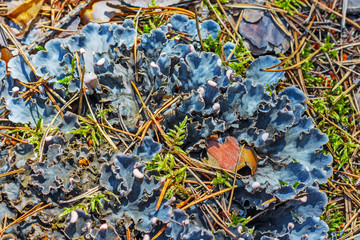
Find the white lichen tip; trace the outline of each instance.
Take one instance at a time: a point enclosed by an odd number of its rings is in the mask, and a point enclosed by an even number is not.
[[[205,89],[203,87],[199,87],[197,90],[197,91],[201,97],[203,97],[205,92]]]
[[[104,225],[103,223],[100,227],[100,231],[102,231],[107,230],[108,226],[106,223]]]
[[[229,70],[226,71],[226,75],[228,79],[231,79],[231,77],[233,73],[233,71],[229,69]]]
[[[79,52],[81,53],[79,54],[84,54],[86,51],[84,48],[80,48]]]
[[[261,187],[259,186],[261,186],[259,182],[253,182],[252,185],[252,189],[257,189]]]
[[[157,217],[153,217],[151,220],[151,223],[154,225],[156,225],[159,220]]]
[[[78,218],[78,214],[74,209],[72,212],[71,210],[70,217],[70,223],[73,224],[77,222]]]
[[[167,54],[168,53],[164,52],[159,55],[163,57],[167,56]]]
[[[303,203],[307,202],[308,198],[307,200],[307,196],[302,196],[304,197],[298,198],[299,201]]]
[[[136,178],[140,179],[144,178],[144,174],[139,171],[140,170],[136,168],[133,170],[133,174]]]
[[[195,48],[191,43],[190,46],[189,44],[190,52],[196,52]]]
[[[220,110],[220,104],[218,103],[214,103],[212,107],[213,111],[216,112]]]
[[[143,240],[150,240],[150,236],[147,234],[145,234],[143,238]]]
[[[168,29],[171,29],[172,28],[172,24],[170,23],[168,23],[167,26]]]
[[[153,69],[159,69],[159,67],[155,62],[151,62],[150,65]]]
[[[210,80],[207,82],[210,86],[215,87],[217,86],[217,83],[211,80]]]
[[[222,65],[222,60],[219,58],[217,61],[217,64],[220,68]]]
[[[91,72],[92,73],[86,73],[84,77],[84,83],[88,88],[93,89],[97,88],[99,85],[98,81],[97,76],[95,73]]]
[[[182,221],[182,225],[185,226],[190,224],[190,220],[188,219]]]
[[[53,137],[54,136],[46,136],[45,139],[46,142],[48,142],[52,141]]]
[[[176,197],[174,195],[169,201],[170,204],[174,203],[176,201]]]
[[[240,233],[241,234],[243,230],[243,227],[242,226],[238,226],[237,230],[239,234]]]
[[[162,185],[166,182],[166,178],[165,177],[161,177],[160,180],[160,185]]]
[[[101,66],[104,65],[105,61],[105,58],[102,58],[98,60],[96,64],[97,66]]]
[[[294,229],[295,226],[294,223],[290,222],[288,224],[288,229],[290,232],[293,228]]]
[[[264,132],[261,137],[261,138],[264,142],[268,139],[269,135],[269,133],[265,132]]]
[[[12,88],[13,97],[14,97],[18,96],[20,90],[19,87],[16,86]]]

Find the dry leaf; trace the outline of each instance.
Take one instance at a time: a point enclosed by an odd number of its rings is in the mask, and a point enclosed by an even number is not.
[[[7,16],[18,25],[22,27],[22,29],[21,34],[26,32],[30,25],[32,20],[35,19],[39,12],[42,5],[43,5],[44,1],[45,0],[26,0],[26,1],[18,6],[12,11],[11,11]]]
[[[119,0],[100,0],[96,2],[92,2],[92,4],[89,4],[87,8],[86,7],[84,11],[82,11],[82,19],[84,24],[85,24],[91,21],[94,22],[107,22],[111,20],[112,18],[118,14],[120,14],[123,12],[119,9],[118,9],[111,7],[111,4],[119,4]]]
[[[253,150],[249,148],[245,147],[244,148],[240,147],[238,141],[233,137],[228,136],[225,140],[224,145],[216,140],[210,139],[207,143],[207,149],[208,159],[207,163],[211,165],[221,167],[221,168],[233,171],[238,171],[246,166],[250,168],[252,176],[256,172],[257,166],[257,156]],[[240,158],[237,168],[236,166],[240,155]],[[241,148],[242,150],[241,155],[240,154]]]
[[[4,47],[2,48],[1,49],[1,60],[5,61],[6,63],[6,67],[7,65],[7,64],[13,56],[11,52],[8,48]]]

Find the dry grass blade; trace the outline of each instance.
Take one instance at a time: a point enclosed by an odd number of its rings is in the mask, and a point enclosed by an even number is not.
[[[333,171],[336,172],[346,175],[347,175],[354,178],[359,179],[360,179],[360,175],[357,175],[346,172],[340,171],[334,169]]]
[[[235,239],[237,239],[236,235],[229,230],[226,225],[214,210],[213,210],[211,206],[207,206],[204,204],[203,203],[204,208],[208,211],[209,214],[216,223],[227,233]]]
[[[347,136],[349,136],[352,140],[358,144],[360,144],[360,140],[359,140],[346,131],[340,127],[335,123],[322,114],[320,113],[318,113],[319,115],[332,125],[342,132]],[[312,104],[308,103],[309,106],[312,106],[310,105]]]
[[[74,30],[69,30],[55,27],[51,26],[43,25],[38,26],[44,28],[45,28],[57,31],[72,33],[77,33],[80,31]]]
[[[349,227],[351,223],[353,223],[355,219],[356,219],[360,212],[360,208],[351,218],[345,225],[343,229],[344,233],[345,231],[348,227]]]
[[[20,127],[6,126],[0,126],[0,130],[4,130],[17,129],[26,130],[31,128],[29,127]]]
[[[202,198],[195,200],[189,204],[183,207],[182,210],[184,210],[194,205],[203,201],[214,197],[220,195],[224,193],[232,190],[232,189],[237,187],[236,185],[233,187],[227,188],[214,193],[208,195]]]
[[[197,10],[195,7],[195,15],[196,25],[197,33],[199,38],[202,51],[206,51],[205,50],[202,38],[200,33],[199,20]]]
[[[232,183],[233,189],[231,191],[228,207],[227,211],[229,212],[230,210],[233,198],[234,191],[235,189],[234,187],[236,183],[237,174],[238,174],[236,170],[235,175],[233,179],[233,185]],[[240,162],[244,147],[244,145],[242,145],[237,161],[235,169],[238,169],[238,166]]]
[[[10,138],[14,140],[22,143],[26,143],[27,145],[28,142],[24,140],[19,139],[15,137],[5,134],[0,132],[0,136],[7,137],[5,138]]]
[[[62,111],[61,110],[61,109],[54,98],[50,93],[50,88],[46,85],[44,85],[45,92],[52,103],[60,114],[62,116],[64,115]]]
[[[157,211],[160,207],[163,199],[167,190],[169,183],[170,185],[171,180],[170,176],[166,181],[163,187],[160,195],[158,199],[158,201],[156,205],[156,209]]]
[[[166,230],[167,226],[167,224],[165,224],[159,231],[156,235],[153,235],[155,236],[151,238],[151,240],[155,240],[156,239]]]
[[[267,204],[269,204],[273,202],[276,202],[277,198],[275,197],[272,198],[262,203],[261,206],[263,206]]]
[[[26,170],[22,168],[20,169],[19,169],[8,172],[1,174],[0,173],[0,178],[15,174],[20,173],[25,171]]]
[[[262,10],[266,11],[269,10],[279,12],[286,13],[288,12],[284,10],[279,8],[275,8],[270,6],[257,4],[229,4],[231,5],[226,5],[223,7],[228,8],[232,8],[249,9]]]
[[[157,7],[152,7],[136,8],[132,8],[132,7],[129,9],[136,10],[141,10],[146,11],[144,10],[159,9],[166,9],[173,10],[168,12],[178,13],[182,13],[189,16],[194,17],[195,17],[195,14],[191,11],[181,8],[173,7],[167,6],[169,7],[165,7],[155,6]],[[157,14],[162,11],[154,11],[151,13],[156,14]],[[142,14],[145,15],[146,13],[148,14],[150,13],[146,12]]]
[[[98,123],[100,126],[111,130],[117,132],[127,135],[131,137],[139,138],[140,137],[135,134],[133,134],[129,132],[114,128],[100,123]],[[94,121],[92,121],[79,115],[74,114],[80,119],[78,120],[80,120],[87,123],[96,124],[96,122]]]
[[[51,203],[48,204],[42,207],[39,207],[44,203],[40,203],[34,207],[24,214],[2,229],[0,230],[0,234],[4,233],[6,230],[17,223],[22,222],[24,220],[28,217],[42,210],[51,205]]]
[[[114,150],[118,150],[117,146],[114,143],[111,139],[102,128],[98,122],[97,123],[96,117],[93,112],[91,108],[91,106],[88,99],[86,94],[84,94],[85,99],[88,106],[88,108],[92,117],[94,120],[96,125],[102,134],[109,143],[114,149]]]
[[[31,69],[35,76],[36,76],[36,70],[27,56],[23,50],[21,45],[17,40],[10,30],[9,31],[8,27],[1,22],[0,21],[0,26],[3,30],[6,35],[12,42],[15,46],[25,61]]]
[[[80,58],[78,52],[75,53],[75,54],[77,65],[78,71],[80,75],[80,96],[78,112],[79,116],[81,114],[83,102],[83,97],[85,89],[84,88],[84,79],[85,71],[85,67],[84,65],[81,69]]]
[[[33,94],[33,91],[39,92],[40,94],[40,90],[37,88],[41,85],[47,81],[48,81],[53,78],[52,76],[47,78],[46,78],[48,74],[47,72],[45,75],[40,78],[37,82],[33,82],[26,84],[29,85],[36,85],[34,86],[28,86],[30,87],[28,91],[25,92],[20,95],[21,98],[26,98],[26,96]]]
[[[45,139],[47,136],[51,128],[55,122],[57,118],[60,114],[63,111],[72,103],[78,99],[78,94],[75,94],[69,101],[69,102],[62,107],[52,120],[48,125],[44,133],[40,143],[39,152],[39,162],[41,162],[43,157],[43,151],[45,144]]]
[[[101,189],[101,187],[99,186],[93,188],[88,190],[84,193],[71,199],[67,200],[63,201],[65,200],[60,201],[59,203],[63,204],[64,203],[69,203],[77,201],[82,199],[86,196],[91,195],[95,193]]]
[[[357,86],[357,84],[354,84],[352,85],[338,96],[335,98],[333,102],[334,104],[339,101],[341,97],[347,94]]]
[[[343,77],[332,89],[332,91],[333,91],[339,87],[350,75],[351,73],[351,71],[348,71]]]
[[[272,70],[270,69],[274,68],[274,66],[265,68],[265,71],[270,72],[278,72],[290,70],[302,65],[302,64],[311,59],[323,49],[320,48],[317,50],[308,57],[302,61],[295,64],[289,67],[281,69]]]
[[[126,228],[126,238],[127,240],[131,240],[131,236],[130,229],[128,228]]]
[[[328,7],[322,3],[316,0],[311,0],[316,4],[317,4],[328,11],[329,11],[334,14],[342,18],[343,18],[343,15],[339,13]],[[360,30],[360,25],[358,24],[354,21],[346,17],[345,16],[346,21],[347,21],[358,29]]]

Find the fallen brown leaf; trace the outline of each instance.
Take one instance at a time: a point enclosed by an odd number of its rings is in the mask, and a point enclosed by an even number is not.
[[[234,171],[238,171],[244,167],[249,167],[252,175],[256,172],[257,166],[257,156],[253,150],[249,148],[243,148],[240,156],[241,147],[239,145],[238,141],[233,137],[229,136],[225,139],[225,143],[223,144],[216,140],[210,139],[207,143],[207,151],[209,159],[207,163],[214,166],[220,167],[224,169]],[[240,155],[239,164],[238,159]]]
[[[20,35],[26,32],[28,29],[30,25],[32,20],[35,19],[39,12],[44,2],[44,0],[27,0],[21,4],[15,8],[15,9],[8,13],[8,17],[22,28]]]

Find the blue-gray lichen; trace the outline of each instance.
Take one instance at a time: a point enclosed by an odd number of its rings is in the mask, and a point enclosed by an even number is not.
[[[15,86],[26,89],[12,79],[26,83],[33,82],[48,73],[53,77],[48,84],[61,96],[66,99],[81,87],[77,68],[69,85],[55,82],[64,77],[71,67],[71,62],[75,55],[79,56],[80,63],[96,82],[87,86],[89,94],[94,94],[91,104],[95,108],[98,100],[114,110],[109,117],[110,123],[119,124],[119,114],[131,132],[136,132],[135,120],[140,118],[138,113],[141,106],[130,83],[135,81],[142,96],[151,96],[148,109],[155,111],[171,96],[180,96],[181,100],[167,109],[163,114],[163,125],[166,130],[181,121],[187,116],[192,119],[187,128],[187,137],[183,146],[192,157],[199,158],[206,154],[206,139],[213,134],[218,134],[220,142],[224,142],[226,137],[231,136],[253,148],[260,158],[255,175],[237,181],[237,188],[234,194],[233,208],[238,209],[246,217],[266,209],[266,213],[249,223],[249,227],[255,227],[254,235],[242,233],[235,228],[229,228],[236,237],[246,239],[322,239],[326,237],[327,225],[318,218],[326,204],[326,196],[318,190],[318,184],[326,182],[327,177],[331,176],[331,156],[321,153],[322,147],[328,138],[313,126],[312,119],[303,115],[306,108],[304,93],[292,86],[277,94],[268,95],[264,84],[276,84],[284,74],[264,72],[263,68],[275,65],[279,61],[269,56],[259,58],[252,63],[244,79],[234,76],[232,71],[222,66],[221,58],[215,54],[196,51],[199,47],[195,21],[181,15],[174,15],[168,24],[143,36],[137,48],[136,61],[133,50],[136,34],[133,23],[127,19],[123,25],[111,24],[89,24],[82,29],[80,34],[63,39],[50,40],[45,46],[47,50],[28,57],[37,67],[35,75],[21,56],[15,57],[8,64],[9,76],[5,76],[4,63],[0,61],[1,94],[6,100],[10,120],[15,123],[30,123],[33,127],[41,115],[46,123],[50,122],[57,112],[44,93],[35,93],[30,102],[10,93]],[[99,185],[119,198],[120,202],[104,203],[105,215],[101,222],[79,210],[72,214],[81,220],[67,220],[64,234],[71,239],[84,234],[89,238],[108,239],[118,236],[122,226],[131,227],[141,236],[153,236],[160,230],[158,222],[168,225],[160,239],[213,239],[212,234],[202,212],[195,208],[185,211],[175,208],[169,199],[159,209],[154,210],[160,191],[160,182],[145,169],[144,161],[149,161],[163,147],[148,137],[130,154],[115,154],[104,149],[96,153],[82,146],[71,136],[66,140],[48,145],[45,161],[38,163],[30,145],[23,144],[13,147],[11,163],[5,158],[1,158],[1,174],[19,165],[24,166],[27,160],[32,167],[27,167],[25,173],[15,177],[17,186],[7,197],[21,199],[14,203],[14,209],[22,209],[27,206],[45,200],[53,203],[53,211],[44,212],[42,218],[24,229],[40,236],[38,224],[55,219],[62,206],[57,203],[62,199],[81,194],[92,187]],[[214,21],[206,21],[200,24],[200,32],[203,38],[216,38],[220,28]],[[67,112],[59,128],[65,132],[79,127],[77,118]],[[186,43],[179,39],[167,39],[168,29],[188,33],[191,43]],[[81,169],[75,164],[81,157],[91,158],[91,165]],[[13,217],[12,210],[7,203],[2,203],[9,218]],[[222,230],[215,233],[217,239],[229,238]],[[230,52],[236,45],[226,43],[226,53]],[[275,199],[283,204],[275,205],[274,201],[264,204],[269,199]],[[19,185],[26,175],[30,175],[25,184]],[[55,230],[43,228],[44,234]],[[214,206],[212,199],[205,203]]]

